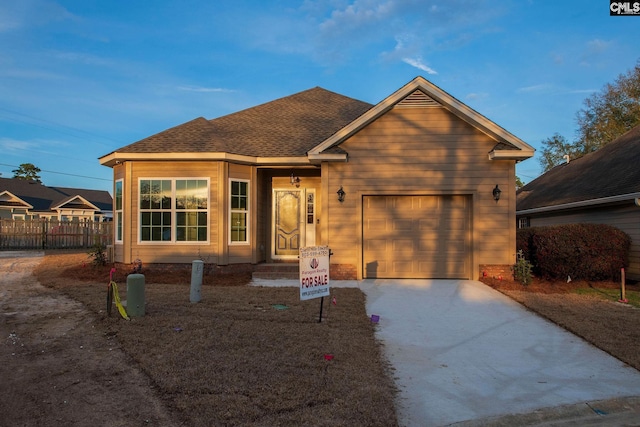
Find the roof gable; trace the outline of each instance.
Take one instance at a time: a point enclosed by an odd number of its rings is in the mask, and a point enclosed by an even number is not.
[[[640,192],[640,124],[623,135],[596,151],[579,158],[557,166],[529,183],[517,192],[517,211],[523,211],[601,199],[607,201],[637,198]]]
[[[408,83],[336,133],[309,151],[310,157],[321,158],[324,152],[331,147],[338,145],[394,107],[412,107],[419,106],[427,108],[444,108],[489,136],[496,141],[496,147],[489,153],[490,159],[508,159],[523,160],[533,156],[534,149],[526,143],[431,83],[424,78],[419,76]]]
[[[28,203],[10,192],[5,190],[5,191],[0,192],[0,206],[17,207],[27,208],[29,209],[34,207]]]
[[[72,209],[95,210],[100,210],[98,207],[91,203],[81,196],[74,196],[68,197],[51,207],[55,210],[68,209]]]

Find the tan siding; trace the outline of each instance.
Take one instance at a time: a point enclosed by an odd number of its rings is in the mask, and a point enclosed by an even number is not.
[[[607,224],[618,228],[628,234],[632,240],[629,259],[630,264],[627,270],[628,277],[640,280],[640,207],[631,204],[624,206],[607,208],[607,210],[597,209],[582,210],[563,215],[550,215],[542,217],[531,217],[530,226],[543,226],[578,223],[594,223]]]
[[[348,163],[330,163],[323,170],[328,196],[323,217],[328,221],[326,241],[334,252],[331,263],[357,265],[359,277],[362,277],[362,197],[368,195],[419,195],[456,194],[469,196],[472,204],[472,261],[471,278],[477,278],[478,264],[511,264],[515,256],[515,234],[509,227],[514,227],[515,209],[514,161],[490,161],[487,154],[497,143],[445,110],[437,109],[393,109],[343,143],[340,147],[349,153]],[[334,194],[342,185],[347,194],[344,203],[340,204]],[[497,183],[502,191],[501,199],[497,204],[490,193]]]
[[[125,184],[125,209],[128,209],[126,226],[124,231],[127,235],[127,239],[132,242],[131,247],[124,250],[120,262],[129,263],[136,259],[140,259],[144,263],[189,263],[196,259],[202,258],[207,262],[218,263],[218,220],[216,214],[218,207],[219,182],[218,177],[221,162],[126,162],[127,169]],[[209,200],[209,244],[198,244],[178,243],[174,244],[156,243],[138,243],[139,214],[138,210],[139,196],[139,178],[190,178],[208,178],[210,187]]]

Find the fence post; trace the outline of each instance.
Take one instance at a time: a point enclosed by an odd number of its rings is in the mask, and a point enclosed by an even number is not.
[[[47,220],[45,219],[41,221],[42,223],[42,250],[44,250],[46,249],[47,231]]]

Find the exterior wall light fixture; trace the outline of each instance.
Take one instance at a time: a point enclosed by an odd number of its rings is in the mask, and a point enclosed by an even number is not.
[[[496,185],[492,192],[493,197],[496,202],[499,201],[500,197],[502,191],[499,188],[497,183]]]
[[[291,174],[290,181],[291,185],[295,185],[298,189],[300,186],[300,182],[301,180],[299,176],[295,176],[293,172]]]
[[[345,190],[344,192],[342,185],[338,191],[337,190],[338,200],[340,203],[344,202],[345,196],[346,195]]]

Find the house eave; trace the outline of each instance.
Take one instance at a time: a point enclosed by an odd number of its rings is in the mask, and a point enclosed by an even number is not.
[[[531,215],[541,213],[588,207],[628,201],[634,201],[637,206],[640,204],[640,192],[628,193],[626,194],[586,200],[575,202],[561,204],[541,207],[522,210],[517,210],[516,213],[517,216]]]
[[[308,158],[310,162],[315,164],[320,163],[324,161],[331,162],[348,162],[348,155],[345,153],[332,154],[324,153],[309,153]]]
[[[512,160],[521,161],[533,157],[535,151],[531,150],[493,150],[488,153],[489,160]]]
[[[114,152],[100,158],[100,164],[104,166],[113,167],[118,164],[131,161],[222,161],[262,166],[293,165],[309,165],[310,161],[307,156],[271,157],[248,156],[221,152],[195,152],[173,153],[124,153]]]

